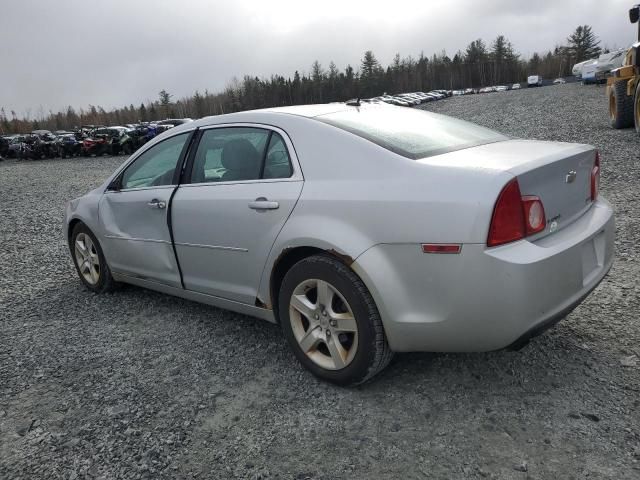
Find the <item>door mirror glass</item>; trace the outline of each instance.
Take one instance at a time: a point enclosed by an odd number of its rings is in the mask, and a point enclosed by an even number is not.
[[[629,14],[630,22],[633,23],[637,23],[640,17],[640,8],[636,6],[636,7],[633,8],[629,10]]]

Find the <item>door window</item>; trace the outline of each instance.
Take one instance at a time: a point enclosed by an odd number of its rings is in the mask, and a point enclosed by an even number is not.
[[[152,147],[137,158],[123,173],[121,184],[121,189],[149,187],[170,185],[175,184],[173,180],[176,167],[188,140],[190,131],[170,138]]]
[[[291,168],[287,151],[282,138],[275,132],[259,128],[245,127],[226,127],[205,130],[199,143],[192,169],[190,183],[201,183],[257,180],[263,178],[278,178],[291,176]]]
[[[278,133],[273,132],[270,141],[265,160],[265,165],[263,174],[263,178],[267,179],[282,178],[290,178],[293,172],[288,152],[283,139]]]

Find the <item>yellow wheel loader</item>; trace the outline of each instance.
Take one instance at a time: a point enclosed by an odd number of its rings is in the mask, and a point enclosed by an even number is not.
[[[640,135],[640,24],[639,22],[638,41],[631,46],[626,53],[623,65],[619,68],[612,70],[611,75],[607,80],[606,94],[608,99],[609,115],[612,127],[618,129],[635,126],[636,132]],[[629,10],[630,23],[637,23],[640,18],[640,3]]]

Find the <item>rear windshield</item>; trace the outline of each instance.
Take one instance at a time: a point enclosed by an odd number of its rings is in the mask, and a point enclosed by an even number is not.
[[[313,117],[317,120],[353,133],[395,153],[411,159],[418,159],[485,144],[505,140],[507,137],[489,129],[457,119],[417,109],[409,109],[405,107],[384,107],[355,108]]]

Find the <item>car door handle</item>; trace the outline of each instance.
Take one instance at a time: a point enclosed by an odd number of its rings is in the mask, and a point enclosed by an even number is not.
[[[147,203],[148,207],[162,209],[166,208],[166,203],[167,202],[156,199],[154,199]]]
[[[255,201],[249,202],[249,208],[256,210],[273,210],[279,208],[279,203],[274,201],[269,201],[263,197],[258,197]]]

